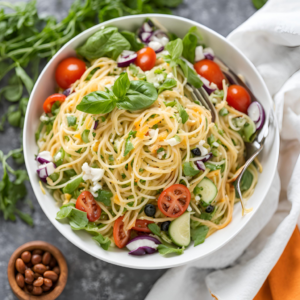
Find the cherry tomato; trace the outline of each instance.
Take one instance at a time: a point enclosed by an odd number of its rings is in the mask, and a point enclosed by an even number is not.
[[[237,85],[230,85],[228,89],[227,96],[227,100],[228,104],[237,110],[246,114],[247,114],[247,110],[249,106],[251,103],[251,97],[247,91],[246,89],[241,86]]]
[[[125,247],[128,241],[129,241],[130,235],[131,230],[125,230],[124,227],[123,217],[119,217],[115,222],[113,230],[113,234],[115,243],[117,247],[121,248]]]
[[[176,218],[183,214],[186,210],[188,207],[190,202],[191,196],[190,192],[187,187],[181,184],[175,184],[173,185],[162,192],[158,199],[158,207],[162,213],[168,217]]]
[[[206,79],[211,82],[215,83],[218,87],[219,91],[223,89],[222,82],[225,78],[219,66],[213,61],[206,59],[204,59],[199,61],[194,64],[194,68],[198,74]]]
[[[99,218],[101,214],[101,209],[100,207],[95,200],[92,194],[88,191],[85,191],[81,193],[77,199],[76,204],[76,208],[82,211],[87,212],[87,217],[90,222],[94,222],[99,219]]]
[[[86,65],[85,65],[84,61],[74,57],[69,57],[71,58],[67,58],[60,62],[56,70],[55,75],[56,81],[59,86],[64,89],[66,89],[70,87],[74,82],[81,78],[81,77],[84,73],[86,69]]]
[[[151,48],[150,47],[147,47],[143,48],[137,52],[137,57],[135,61],[135,64],[140,67],[143,71],[147,71],[152,69],[155,65],[156,59],[156,55],[155,51]]]
[[[133,228],[134,230],[142,232],[150,232],[152,231],[148,228],[148,224],[154,223],[154,222],[146,220],[143,220],[137,219],[134,227]]]
[[[44,108],[45,113],[50,113],[53,104],[58,101],[62,103],[63,102],[65,101],[66,97],[65,95],[56,93],[48,97],[45,101],[43,105],[43,110]]]

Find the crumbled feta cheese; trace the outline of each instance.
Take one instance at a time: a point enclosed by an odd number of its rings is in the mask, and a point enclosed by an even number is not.
[[[158,133],[158,129],[153,130],[155,129],[150,129],[148,132],[150,137],[153,138],[155,135],[157,131]]]
[[[211,82],[209,87],[212,89],[218,89],[218,87],[215,83]]]
[[[203,156],[207,154],[208,154],[208,149],[206,149],[203,145],[205,144],[205,140],[201,140],[199,143],[198,147],[199,147],[202,157]]]
[[[169,39],[167,37],[163,37],[159,39],[161,44],[164,46],[166,46],[169,41]]]
[[[156,76],[156,80],[159,82],[163,82],[165,77],[164,76],[163,74],[159,74]]]
[[[160,152],[157,154],[157,158],[160,159],[162,159],[165,154],[165,151],[161,151],[163,152]]]
[[[173,73],[169,73],[167,76],[167,78],[174,78],[174,77]]]
[[[93,196],[96,197],[98,196],[98,190],[102,189],[102,185],[97,182],[95,183],[90,187],[90,191]]]
[[[189,205],[187,209],[188,212],[191,212],[192,211],[192,207]]]
[[[148,46],[151,48],[155,51],[159,50],[162,46],[163,48],[163,46],[160,42],[156,41],[152,41],[150,42],[149,42]]]
[[[166,142],[171,146],[173,147],[174,146],[180,143],[181,141],[180,137],[176,135],[172,138],[164,141]]]
[[[43,141],[38,141],[37,143],[39,148],[40,148],[46,143]]]
[[[159,87],[159,83],[155,82],[153,84],[155,88],[158,88]]]
[[[38,156],[39,157],[46,160],[50,162],[53,162],[53,159],[49,151],[43,151],[39,153]]]
[[[205,58],[204,54],[203,53],[203,47],[201,46],[197,46],[195,50],[195,62],[199,61]]]
[[[196,195],[195,198],[196,201],[200,201],[200,196],[198,195]]]
[[[51,119],[44,114],[42,114],[40,118],[41,123],[42,122],[46,122],[50,120]]]
[[[110,142],[113,143],[114,141],[114,139],[110,139]]]
[[[141,247],[150,247],[155,249],[159,246],[152,241],[147,239],[140,239],[132,242],[128,243],[126,247],[131,251],[135,250]]]
[[[215,142],[214,141],[212,145],[215,147],[219,147],[219,143]]]
[[[93,168],[89,167],[88,163],[86,162],[82,165],[83,177],[83,181],[90,180],[94,182],[98,182],[97,181],[101,180],[104,174],[104,170],[100,168]]]
[[[204,53],[210,54],[214,56],[214,52],[212,48],[208,47],[204,49],[203,52]]]

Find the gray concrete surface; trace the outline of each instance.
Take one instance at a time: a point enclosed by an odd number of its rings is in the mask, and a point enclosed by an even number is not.
[[[28,184],[29,198],[33,200],[34,210],[33,215],[35,226],[31,228],[20,221],[14,222],[5,222],[0,214],[0,300],[7,300],[17,299],[13,294],[7,280],[6,270],[9,257],[16,248],[26,242],[39,239],[52,243],[60,249],[66,257],[69,268],[69,278],[66,288],[58,299],[63,300],[140,300],[144,298],[158,278],[166,271],[164,270],[147,271],[123,268],[96,259],[85,253],[66,240],[53,226],[39,207],[29,183]],[[174,11],[174,15],[179,15],[203,24],[225,36],[251,16],[255,11],[250,0],[184,0],[183,4]],[[59,20],[65,16],[73,0],[38,0],[39,13],[54,14]],[[4,133],[0,133],[0,149],[5,153],[20,146],[20,131],[10,127],[6,124],[6,129]],[[8,105],[3,99],[0,103],[0,117]],[[21,0],[9,0],[11,4]],[[0,168],[0,176],[3,172]],[[2,82],[0,88],[4,86]]]

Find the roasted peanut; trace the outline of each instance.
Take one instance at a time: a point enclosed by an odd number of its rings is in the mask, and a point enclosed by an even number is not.
[[[56,266],[57,262],[55,258],[53,256],[49,264],[50,268],[54,268]]]
[[[33,251],[32,254],[33,255],[37,254],[42,256],[43,255],[43,251],[39,249],[37,249]]]
[[[27,269],[26,271],[25,269],[25,281],[27,284],[31,284],[33,282],[34,278],[34,274],[32,270],[31,269]]]
[[[34,279],[36,279],[42,275],[40,274],[35,272],[34,275]]]
[[[34,254],[33,256],[32,254],[31,263],[34,265],[38,264],[42,262],[42,256],[38,254]]]
[[[25,272],[25,265],[22,259],[18,258],[16,261],[16,268],[19,273],[24,274]]]
[[[31,284],[30,284],[26,285],[26,286],[29,292],[32,292],[33,288],[33,285]]]
[[[20,273],[19,272],[16,276],[16,281],[18,285],[20,288],[24,288],[24,276]]]
[[[58,266],[57,266],[53,268],[53,270],[58,276],[60,274],[60,270]]]
[[[29,263],[31,259],[31,255],[32,256],[30,252],[28,251],[24,251],[21,255],[21,259],[22,259],[24,263]]]
[[[42,289],[44,292],[51,290],[50,289],[52,288],[44,285],[43,284]]]
[[[33,282],[33,286],[42,286],[44,282],[44,278],[43,277],[39,277]]]
[[[44,286],[51,287],[53,285],[52,280],[48,278],[44,278],[43,281],[44,279]]]
[[[50,262],[52,258],[52,254],[51,256],[50,252],[45,252],[42,258],[42,261],[44,265],[49,265]]]
[[[32,292],[33,295],[41,295],[43,291],[41,287],[39,286],[34,286]]]
[[[33,271],[37,273],[42,274],[47,270],[46,266],[42,264],[37,264],[33,266]]]
[[[58,279],[58,275],[53,271],[47,271],[44,273],[44,277],[53,280],[51,281],[56,281]]]

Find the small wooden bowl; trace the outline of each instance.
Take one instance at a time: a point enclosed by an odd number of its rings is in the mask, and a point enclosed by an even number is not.
[[[68,275],[68,269],[66,261],[62,253],[54,246],[46,242],[42,241],[33,241],[22,245],[13,253],[9,261],[7,270],[9,285],[10,283],[11,288],[19,300],[53,300],[57,298],[62,292],[66,284]],[[49,251],[57,261],[58,265],[60,269],[60,274],[54,288],[47,293],[43,294],[39,296],[28,294],[22,289],[18,286],[15,279],[16,275],[15,263],[17,259],[21,256],[22,252],[27,251],[25,250],[32,251],[36,249],[39,249],[45,251]]]

